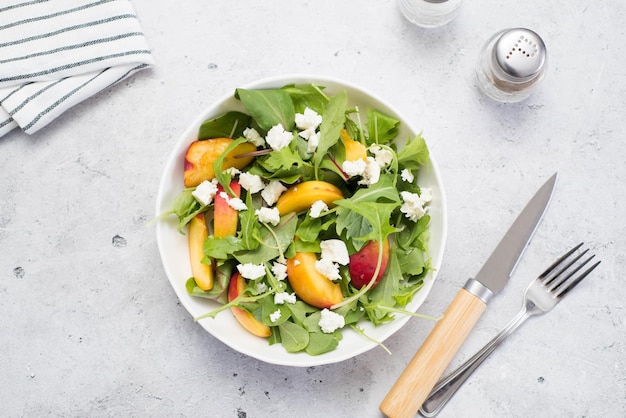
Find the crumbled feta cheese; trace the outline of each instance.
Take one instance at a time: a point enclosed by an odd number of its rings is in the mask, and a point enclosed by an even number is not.
[[[293,138],[293,133],[285,130],[281,124],[277,124],[269,130],[266,136],[266,141],[270,146],[274,150],[278,151],[285,147],[289,145],[289,144]]]
[[[225,170],[224,169],[224,173],[230,174],[231,176],[235,176],[241,173],[241,171],[235,167],[230,167]]]
[[[247,263],[245,264],[241,264],[237,265],[237,269],[241,275],[245,278],[250,280],[254,280],[264,276],[265,274],[265,266],[262,264],[257,264]]]
[[[307,140],[309,140],[316,132],[315,128],[309,128],[299,132],[299,136]]]
[[[265,293],[267,290],[267,284],[264,282],[258,282],[256,285],[256,289],[259,294]]]
[[[209,205],[212,201],[218,190],[216,181],[214,182],[205,180],[200,183],[192,193],[192,195],[197,201],[203,205]]]
[[[358,159],[354,161],[344,161],[342,164],[342,169],[347,175],[351,177],[363,175],[365,171],[367,163],[362,159]]]
[[[335,263],[331,260],[327,258],[322,258],[315,262],[315,269],[321,274],[330,280],[333,281],[341,279],[339,272],[339,265]]]
[[[379,181],[380,177],[381,167],[375,159],[371,157],[367,157],[366,167],[362,175],[363,179],[358,182],[358,184],[365,185],[371,185],[375,184]]]
[[[386,167],[392,162],[393,158],[393,153],[389,149],[378,146],[373,146],[368,150],[375,155],[375,159],[378,165],[382,168]]]
[[[315,152],[319,144],[319,141],[320,137],[319,133],[314,133],[309,136],[308,141],[307,148],[307,152],[311,153]]]
[[[421,198],[423,202],[427,203],[431,202],[432,198],[432,189],[428,188],[421,188],[420,191],[420,198]]]
[[[287,266],[284,264],[276,262],[274,262],[271,270],[275,277],[277,281],[284,281],[287,277]]]
[[[321,317],[318,323],[323,333],[332,333],[336,330],[343,327],[345,324],[345,320],[343,316],[332,311],[326,308],[321,311]]]
[[[425,202],[422,199],[418,194],[405,191],[400,193],[400,194],[404,203],[402,205],[400,209],[402,213],[404,213],[406,217],[414,222],[418,220],[426,214],[426,210],[424,207]]]
[[[321,241],[320,245],[321,249],[321,258],[330,260],[332,262],[336,262],[342,265],[346,265],[350,262],[348,251],[346,245],[342,240],[336,239],[327,240]]]
[[[297,127],[302,130],[312,129],[315,130],[321,124],[322,120],[322,116],[315,111],[307,107],[306,107],[303,114],[295,113],[295,122]]]
[[[280,216],[279,212],[277,208],[272,208],[262,207],[262,208],[255,210],[255,214],[259,220],[259,221],[264,223],[268,223],[275,226],[280,222]]]
[[[242,172],[239,177],[239,182],[242,187],[252,194],[256,193],[264,189],[265,185],[261,177],[257,175],[251,174],[246,172]]]
[[[273,205],[278,199],[283,192],[288,189],[279,181],[271,181],[264,189],[261,193],[262,198],[266,201],[269,206]]]
[[[293,264],[294,266],[298,266],[300,263],[300,261],[298,260],[294,260]]]
[[[411,170],[404,168],[401,172],[401,177],[403,181],[411,183],[414,181],[414,176]]]
[[[279,292],[281,293],[275,293],[274,296],[274,303],[277,305],[287,303],[291,304],[295,304],[296,302],[296,297],[295,293]]]
[[[258,147],[262,147],[265,145],[265,141],[260,135],[254,128],[246,128],[243,132],[244,137],[250,142],[254,144],[254,145]]]
[[[311,218],[318,218],[320,217],[322,212],[325,212],[329,210],[328,206],[325,202],[321,200],[316,200],[311,206],[309,214]]]
[[[270,320],[273,324],[281,318],[281,310],[279,309],[269,315]]]
[[[234,209],[238,211],[242,211],[247,210],[247,207],[243,200],[237,197],[233,198],[228,199],[228,205]]]

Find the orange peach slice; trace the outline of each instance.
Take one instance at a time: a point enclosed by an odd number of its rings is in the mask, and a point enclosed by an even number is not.
[[[334,202],[343,199],[343,194],[340,189],[328,182],[314,180],[301,183],[292,186],[279,197],[276,206],[281,216],[287,213],[294,212],[298,212],[309,209],[314,202],[321,200],[330,208],[335,206]]]
[[[271,335],[270,327],[266,325],[254,317],[252,313],[242,308],[236,307],[231,307],[231,311],[240,324],[248,331],[254,335],[266,338]],[[246,281],[240,273],[236,272],[231,278],[229,283],[228,296],[229,302],[231,302],[245,290],[246,286]]]
[[[214,275],[212,266],[201,262],[204,257],[203,247],[205,239],[208,237],[208,231],[204,215],[205,214],[201,213],[191,219],[189,226],[188,242],[190,261],[193,276],[196,283],[202,290],[210,290],[213,286]]]
[[[344,298],[339,284],[333,282],[316,270],[315,265],[317,258],[316,254],[311,252],[298,252],[294,257],[287,259],[287,272],[288,280],[296,295],[305,302],[313,306],[320,308],[328,308],[342,301]]]
[[[184,183],[185,187],[191,187],[196,186],[205,180],[211,180],[216,177],[213,165],[217,158],[221,156],[226,149],[234,140],[229,138],[214,138],[216,139],[199,140],[192,143],[187,150],[185,157],[184,168]],[[245,167],[253,161],[253,156],[242,158],[234,158],[235,155],[252,152],[256,150],[256,145],[246,142],[235,147],[225,158],[222,168],[224,170],[233,167],[240,169]]]
[[[217,193],[214,199],[214,219],[213,232],[215,237],[221,238],[229,236],[234,236],[237,232],[239,215],[237,210],[228,205],[228,200],[221,196],[221,193],[225,191],[222,186],[218,185]],[[240,197],[241,189],[240,184],[236,181],[230,182],[230,187],[237,197]]]
[[[349,269],[352,285],[359,289],[367,285],[372,278],[375,272],[379,255],[379,243],[376,241],[369,241],[360,251],[350,256]],[[381,266],[372,288],[378,284],[382,278],[386,270],[388,263],[390,250],[389,249],[389,242],[386,238],[383,242],[383,253]]]
[[[342,141],[345,148],[346,155],[345,161],[355,161],[360,159],[366,162],[367,156],[367,150],[365,146],[361,143],[352,139],[346,130],[342,128],[341,133]]]

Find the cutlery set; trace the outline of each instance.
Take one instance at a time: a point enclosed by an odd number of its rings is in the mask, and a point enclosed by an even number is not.
[[[560,257],[532,282],[525,291],[522,309],[508,325],[481,350],[445,378],[440,378],[484,311],[490,298],[505,286],[535,231],[551,199],[558,175],[554,174],[538,191],[518,216],[476,276],[468,280],[447,308],[442,318],[433,329],[381,403],[380,410],[388,417],[413,417],[417,412],[426,417],[433,417],[438,414],[462,384],[489,355],[499,345],[529,317],[548,312],[568,293],[599,265],[599,261],[584,269],[594,257],[580,243]]]

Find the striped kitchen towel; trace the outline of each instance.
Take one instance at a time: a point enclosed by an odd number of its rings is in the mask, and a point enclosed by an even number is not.
[[[1,0],[0,5],[0,137],[18,126],[25,132],[31,134],[44,127],[69,108],[154,63],[136,14],[129,0]]]

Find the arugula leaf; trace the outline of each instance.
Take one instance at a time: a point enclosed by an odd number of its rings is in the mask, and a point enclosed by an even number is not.
[[[256,249],[259,245],[259,241],[262,239],[258,230],[258,221],[254,211],[255,210],[252,201],[252,195],[248,192],[246,195],[246,202],[247,210],[241,211],[238,213],[239,217],[241,245],[241,250],[251,250]]]
[[[282,344],[286,351],[292,353],[302,351],[309,343],[309,332],[301,326],[292,322],[287,321],[277,326],[280,332]]]
[[[234,236],[220,237],[216,237],[210,234],[205,240],[203,244],[203,250],[206,258],[210,258],[224,260],[228,258],[232,254],[243,249],[244,247],[240,238]]]
[[[294,167],[298,168],[305,164],[299,153],[295,149],[295,144],[293,143],[285,147],[280,150],[271,152],[258,163],[266,170],[271,172],[281,170],[290,169]]]
[[[368,237],[376,239],[376,232],[384,231],[376,231],[378,225],[385,225],[384,232],[385,237],[396,229],[391,229],[390,220],[391,214],[400,204],[400,198],[396,189],[393,185],[392,177],[388,175],[382,175],[379,182],[367,188],[360,189],[349,199],[345,199],[334,202],[338,205],[336,227],[337,233],[341,235],[345,231],[348,238],[364,241]],[[391,202],[385,205],[384,201]]]
[[[418,169],[428,163],[429,151],[425,141],[419,133],[414,139],[409,139],[398,153],[398,162],[401,167],[412,169]]]
[[[263,243],[253,250],[247,251],[238,251],[234,253],[234,257],[242,264],[251,263],[257,264],[264,263],[280,256],[289,246],[293,241],[298,220],[296,213],[292,213],[282,217],[280,223],[273,229],[273,234],[266,228],[261,230],[260,233]]]
[[[283,89],[289,93],[293,101],[296,112],[303,113],[306,107],[316,111],[318,114],[322,114],[324,107],[329,100],[329,97],[323,93],[324,87],[311,84],[300,85],[299,86],[293,85],[284,86]]]
[[[337,348],[339,342],[342,338],[342,333],[336,331],[332,333],[315,332],[309,334],[309,342],[305,350],[308,354],[314,356],[326,353],[332,351]]]
[[[198,139],[201,140],[216,138],[236,138],[242,136],[244,131],[250,124],[251,117],[243,112],[231,111],[213,119],[207,120],[202,123],[199,129],[198,135]]]
[[[217,301],[218,303],[225,304],[228,302],[228,288],[233,269],[233,263],[227,263],[215,269],[215,274],[213,286],[211,290],[206,291],[198,287],[194,279],[195,278],[189,278],[186,283],[186,289],[188,293],[193,296],[200,297]]]
[[[183,229],[191,220],[194,217],[198,214],[206,210],[206,207],[201,205],[193,196],[192,193],[196,188],[186,188],[177,196],[172,204],[170,212],[176,215],[179,220],[177,230],[182,234],[184,233]]]
[[[267,131],[277,124],[281,124],[285,130],[290,131],[294,128],[295,122],[295,111],[294,104],[288,92],[282,89],[252,90],[240,89],[236,89],[236,95],[251,115],[261,128]]]
[[[348,100],[346,92],[343,91],[332,97],[331,97],[322,114],[322,122],[320,126],[320,138],[318,146],[313,159],[316,174],[318,173],[318,169],[323,159],[325,159],[327,151],[340,139],[341,132],[346,118],[345,114]]]
[[[367,109],[366,116],[367,114],[367,121],[366,128],[369,134],[369,144],[385,144],[396,138],[400,121],[385,114],[377,110]]]

